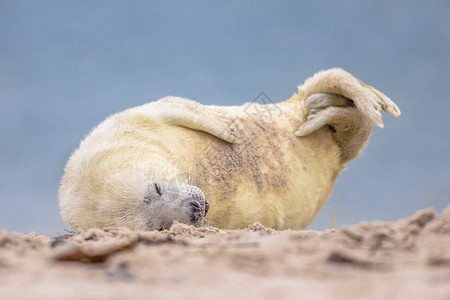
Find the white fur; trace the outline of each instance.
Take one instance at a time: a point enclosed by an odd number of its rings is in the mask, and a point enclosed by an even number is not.
[[[190,184],[201,188],[212,206],[206,218],[207,223],[224,228],[241,228],[256,221],[278,229],[298,229],[306,227],[314,218],[332,191],[335,180],[346,162],[360,155],[367,143],[373,123],[379,126],[383,125],[379,111],[382,109],[396,116],[400,114],[398,107],[383,94],[339,68],[320,72],[306,81],[290,99],[281,103],[265,105],[246,104],[232,107],[205,106],[188,99],[169,97],[115,114],[104,121],[85,138],[67,163],[59,194],[59,201],[63,218],[73,229],[113,226],[124,226],[134,229],[148,229],[147,222],[157,220],[159,215],[172,214],[148,206],[143,200],[148,194],[149,183],[157,180],[164,184],[182,176],[182,184]],[[174,210],[183,205],[173,202]],[[321,99],[307,100],[310,95]],[[182,212],[172,218],[184,217]]]

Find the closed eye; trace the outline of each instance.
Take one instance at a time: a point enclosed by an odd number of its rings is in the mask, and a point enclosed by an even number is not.
[[[155,189],[159,196],[163,195],[161,193],[161,192],[160,188],[156,182],[154,185]]]

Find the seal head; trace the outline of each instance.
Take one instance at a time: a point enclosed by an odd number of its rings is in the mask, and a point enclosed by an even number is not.
[[[160,230],[169,229],[174,221],[195,226],[201,226],[204,218],[209,209],[209,204],[202,190],[196,186],[185,184],[181,184],[174,182],[155,181],[150,181],[147,187],[147,192],[144,201],[147,207],[147,212],[148,220],[146,224],[148,230]]]

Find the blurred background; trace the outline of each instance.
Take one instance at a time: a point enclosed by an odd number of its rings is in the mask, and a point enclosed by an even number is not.
[[[32,231],[52,236],[69,228],[61,219],[57,202],[57,191],[65,163],[82,138],[97,124],[113,113],[169,95],[188,97],[204,104],[237,105],[253,100],[262,90],[274,101],[286,100],[296,90],[296,86],[319,70],[334,67],[341,67],[390,96],[402,109],[402,115],[398,120],[384,113],[385,129],[374,128],[371,140],[363,156],[350,163],[338,179],[333,194],[309,229],[331,228],[333,211],[340,226],[374,220],[392,220],[408,216],[416,210],[432,206],[439,212],[450,203],[450,125],[450,1],[297,1],[276,1],[263,3],[258,1],[54,1],[0,1],[0,228],[25,233]]]

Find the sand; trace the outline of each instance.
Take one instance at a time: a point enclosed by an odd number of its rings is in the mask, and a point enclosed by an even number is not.
[[[259,299],[450,299],[450,205],[441,216],[436,215],[432,209],[423,210],[406,219],[390,222],[371,222],[337,230],[321,231],[276,231],[256,223],[243,230],[222,230],[210,227],[196,228],[175,222],[169,231],[157,232],[134,232],[124,228],[94,229],[53,239],[33,233],[25,235],[0,231],[0,299],[125,299]]]

